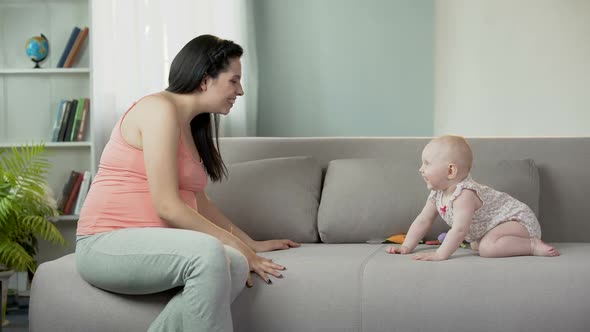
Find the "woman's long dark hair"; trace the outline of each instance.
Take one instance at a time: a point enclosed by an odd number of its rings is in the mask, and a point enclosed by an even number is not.
[[[169,75],[169,86],[165,89],[170,92],[182,94],[192,93],[198,89],[205,76],[216,78],[219,74],[227,69],[232,58],[238,58],[242,56],[243,50],[241,46],[231,41],[222,39],[211,35],[202,35],[193,39],[182,48],[172,62]],[[227,169],[219,152],[219,114],[201,113],[190,121],[191,133],[196,147],[209,177],[213,181],[219,181],[227,175]]]

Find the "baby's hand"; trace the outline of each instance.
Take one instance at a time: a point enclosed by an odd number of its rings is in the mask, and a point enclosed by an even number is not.
[[[386,249],[386,251],[387,253],[392,254],[400,254],[404,255],[410,253],[410,249],[404,246],[396,247],[398,246],[391,246]]]
[[[443,258],[438,255],[435,251],[431,252],[425,252],[416,254],[413,258],[414,260],[431,261],[439,261],[444,260]]]

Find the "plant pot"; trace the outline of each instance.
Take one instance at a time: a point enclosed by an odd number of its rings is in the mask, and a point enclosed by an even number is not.
[[[6,319],[7,300],[8,290],[8,285],[9,279],[15,272],[11,270],[4,270],[0,272],[0,281],[2,285],[1,288],[1,311],[0,320],[1,326],[5,326],[9,323]]]

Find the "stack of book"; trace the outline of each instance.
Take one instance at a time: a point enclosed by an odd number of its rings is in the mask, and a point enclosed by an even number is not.
[[[84,141],[85,137],[85,130],[89,118],[90,98],[71,99],[70,100],[62,99],[59,104],[51,135],[51,141],[56,142],[65,142]]]
[[[78,58],[79,53],[88,35],[89,31],[88,27],[81,29],[78,27],[74,27],[58,63],[57,68],[72,68],[75,62]]]
[[[58,204],[58,210],[65,215],[79,215],[81,209],[89,189],[91,182],[91,175],[89,171],[80,172],[72,170],[68,179],[64,185]]]

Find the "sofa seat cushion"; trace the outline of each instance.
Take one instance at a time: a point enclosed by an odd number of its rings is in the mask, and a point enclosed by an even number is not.
[[[392,255],[385,253],[386,244],[305,244],[299,248],[260,254],[288,267],[282,279],[272,278],[274,282],[268,285],[255,276],[255,287],[244,289],[232,306],[235,332],[316,331],[408,331],[440,331],[444,332],[479,331],[586,331],[590,323],[590,289],[587,284],[590,279],[590,243],[559,243],[555,245],[562,255],[558,257],[546,258],[535,257],[481,258],[469,249],[459,249],[449,260],[441,262],[412,261],[411,255]],[[76,271],[74,255],[70,255],[40,266],[33,281],[30,306],[30,331],[82,331],[86,332],[119,331],[145,331],[177,290],[142,296],[119,295],[97,289],[83,281]],[[416,250],[432,250],[437,247],[421,245]]]
[[[429,192],[418,170],[420,166],[420,160],[411,161],[385,158],[381,159],[343,159],[331,161],[326,173],[318,215],[318,227],[321,240],[326,243],[360,243],[376,239],[384,239],[395,234],[407,233],[410,225],[423,208]],[[476,161],[472,170],[474,180],[500,191],[506,192],[530,206],[535,213],[538,211],[539,193],[539,175],[533,160]],[[425,239],[436,239],[440,233],[448,230],[446,223],[439,217]]]
[[[47,262],[40,265],[35,274],[32,285],[29,312],[30,332],[57,331],[76,331],[93,332],[112,331],[145,332],[167,302],[179,289],[161,293],[143,296],[123,295],[108,292],[97,288],[85,282],[77,272],[75,260],[75,254],[69,254],[53,261]]]
[[[207,193],[211,199],[228,218],[255,240],[266,240],[280,238],[288,238],[295,241],[313,243],[319,240],[317,229],[317,212],[319,204],[322,176],[322,170],[318,162],[310,157],[285,157],[250,161],[232,164],[228,166],[229,178],[219,183],[213,183],[208,186]]]
[[[368,259],[381,250],[380,246],[367,244],[349,245],[303,244],[302,247],[259,254],[287,267],[282,279],[271,278],[274,282],[268,286],[259,278],[254,276],[255,287],[245,288],[232,305],[235,332],[313,331],[324,330],[358,332],[360,327],[360,296],[361,272]],[[41,264],[33,280],[30,309],[30,320],[31,332],[52,331],[81,331],[88,332],[119,331],[134,332],[145,331],[178,289],[151,295],[120,295],[98,289],[85,282],[77,273],[74,253],[56,260]]]
[[[267,285],[258,278],[254,278],[255,286],[249,289],[245,289],[232,305],[235,332],[317,331],[360,332],[360,310],[362,272],[367,261],[378,252],[382,251],[381,246],[366,244],[305,244],[301,247],[287,250],[261,253],[261,255],[287,267],[283,278],[278,280],[272,277],[274,283]]]
[[[504,258],[481,258],[468,249],[460,249],[448,260],[440,262],[413,261],[410,256],[392,255],[381,253],[373,256],[364,269],[362,285],[362,331],[382,332],[403,331],[471,332],[476,331],[553,331],[586,332],[590,326],[590,288],[588,284],[590,277],[590,243],[556,243],[556,248],[563,254],[558,257],[537,257],[527,256]],[[432,250],[437,247],[421,245],[416,250]]]

